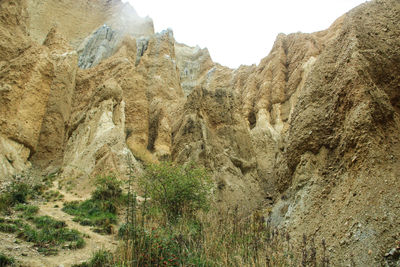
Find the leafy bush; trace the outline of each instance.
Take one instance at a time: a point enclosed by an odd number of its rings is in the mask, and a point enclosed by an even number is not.
[[[21,182],[12,182],[8,187],[6,192],[0,195],[0,211],[5,211],[17,204],[20,203],[26,203],[28,198],[32,193],[32,189],[28,184]]]
[[[197,220],[197,211],[208,210],[210,201],[209,197],[211,192],[211,181],[204,169],[198,168],[192,164],[185,166],[179,166],[166,162],[148,166],[145,174],[138,180],[146,200],[140,204],[137,203],[136,194],[128,194],[128,202],[126,222],[119,228],[119,237],[125,240],[126,244],[122,257],[124,262],[128,262],[133,266],[215,266],[197,247],[201,239],[203,228],[202,223]],[[154,213],[149,210],[162,211]],[[146,201],[149,196],[152,201]]]
[[[167,162],[157,164],[149,165],[144,176],[141,177],[139,183],[143,191],[150,197],[152,201],[167,217],[169,221],[174,221],[183,216],[193,216],[196,211],[201,210],[207,210],[209,207],[209,198],[211,187],[211,181],[205,170],[197,167],[193,163],[186,166],[180,166]]]
[[[28,184],[24,183],[20,182],[22,183],[12,183],[9,192],[12,199],[12,204],[14,205],[18,203],[26,203],[28,197],[31,193],[31,188]]]
[[[120,199],[122,195],[121,182],[117,180],[118,179],[114,176],[102,176],[96,179],[96,188],[92,194],[92,199],[95,200],[116,200]]]

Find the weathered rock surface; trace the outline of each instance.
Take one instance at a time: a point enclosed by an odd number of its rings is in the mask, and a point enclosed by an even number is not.
[[[1,41],[0,76],[0,130],[2,149],[0,150],[2,166],[0,173],[2,179],[5,179],[8,175],[20,172],[31,165],[27,160],[37,148],[42,121],[46,110],[47,101],[50,93],[52,70],[52,63],[48,54],[48,49],[29,41],[28,34],[26,30],[26,1],[20,1],[13,2],[7,1],[2,1],[0,10],[2,23],[0,29],[4,36]]]
[[[40,131],[40,134],[36,151],[31,160],[41,166],[51,166],[54,168],[60,167],[63,159],[66,140],[66,130],[71,114],[71,105],[72,97],[75,87],[75,82],[77,70],[77,53],[69,46],[64,38],[57,32],[57,28],[51,29],[44,42],[44,46],[50,49],[49,56],[53,64],[53,76],[48,100]]]
[[[28,28],[32,39],[39,43],[43,42],[51,28],[56,25],[61,33],[76,50],[88,36],[103,25],[105,24],[123,33],[136,36],[149,35],[154,33],[153,21],[149,17],[143,18],[139,17],[135,10],[127,3],[125,4],[118,0],[100,0],[84,1],[68,0],[52,1],[30,0],[24,0],[27,1],[27,9],[29,24]]]
[[[93,34],[89,39],[85,45],[82,52],[80,53],[78,65],[80,68],[84,69],[92,67],[98,64],[98,63],[114,54],[117,47],[117,45],[120,41],[121,37],[118,36],[118,33],[105,24],[98,29]]]
[[[204,77],[211,68],[214,67],[214,64],[207,49],[202,49],[199,47],[190,47],[183,44],[175,43],[175,50],[176,56],[177,66],[180,71],[180,79],[182,88],[186,96],[190,94],[195,87],[199,85],[201,81],[205,79]]]
[[[399,59],[400,44],[392,37],[400,32],[400,28],[395,26],[400,19],[399,15],[400,5],[399,1],[372,1],[353,10],[346,15],[337,31],[316,60],[312,69],[304,83],[304,89],[300,92],[291,117],[285,148],[286,161],[289,172],[281,177],[288,181],[289,189],[285,193],[287,199],[278,203],[272,215],[277,225],[287,225],[290,230],[296,228],[296,232],[314,234],[318,237],[325,236],[335,255],[336,264],[341,265],[349,264],[350,254],[358,255],[357,259],[359,266],[365,266],[381,257],[379,249],[389,246],[396,234],[393,226],[399,224],[399,207],[393,204],[398,202],[399,187],[396,180],[400,173],[398,161],[399,155],[399,125],[398,99]]]
[[[141,161],[169,159],[182,164],[192,160],[210,169],[217,186],[217,197],[222,206],[237,206],[244,214],[256,208],[267,209],[266,217],[274,226],[289,229],[294,242],[300,240],[303,233],[314,236],[317,241],[325,237],[333,266],[349,265],[352,253],[358,266],[378,265],[384,262],[382,251],[390,251],[397,235],[400,215],[399,199],[400,155],[400,40],[400,3],[396,0],[375,0],[362,5],[341,17],[327,30],[310,34],[279,35],[269,55],[257,65],[243,66],[233,70],[213,62],[207,50],[176,43],[171,29],[154,35],[152,19],[138,17],[134,9],[117,0],[75,1],[68,0],[56,1],[17,0],[0,2],[0,130],[0,174],[3,179],[35,165],[48,173],[60,169],[61,176],[88,185],[88,179],[98,174],[113,171],[124,177],[130,165],[139,170]]]

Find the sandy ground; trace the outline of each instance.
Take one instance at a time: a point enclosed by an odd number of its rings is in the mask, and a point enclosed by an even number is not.
[[[92,232],[88,226],[83,226],[76,222],[72,221],[73,217],[65,213],[61,210],[63,206],[63,202],[67,202],[77,200],[85,200],[62,190],[58,191],[64,195],[64,199],[45,203],[43,205],[39,205],[40,209],[38,215],[47,215],[59,220],[65,221],[68,228],[77,230],[85,235],[85,240],[86,244],[84,248],[76,250],[60,249],[58,255],[54,256],[44,256],[38,253],[31,243],[25,242],[18,239],[12,234],[0,233],[0,238],[1,242],[0,251],[9,256],[13,256],[16,260],[24,266],[37,267],[41,266],[52,267],[64,266],[65,267],[85,261],[91,257],[95,252],[101,249],[104,249],[112,251],[117,247],[118,242],[115,235],[103,235]],[[57,183],[56,181],[53,190],[57,189]]]

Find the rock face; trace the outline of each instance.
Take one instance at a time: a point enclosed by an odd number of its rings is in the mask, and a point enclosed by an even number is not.
[[[213,62],[207,50],[176,43],[170,29],[154,35],[152,19],[139,17],[133,8],[117,0],[75,1],[70,0],[52,1],[19,0],[0,2],[0,175],[3,179],[34,166],[46,173],[59,172],[61,176],[82,185],[98,173],[115,172],[123,179],[131,166],[140,171],[142,162],[167,159],[182,164],[193,160],[209,169],[217,185],[216,196],[221,206],[236,207],[244,214],[259,207],[266,210],[265,216],[274,226],[289,229],[294,239],[300,240],[303,233],[326,240],[333,266],[350,265],[351,254],[358,255],[354,260],[359,266],[378,265],[385,261],[381,251],[390,251],[396,238],[400,215],[399,199],[400,155],[400,40],[400,3],[396,0],[374,0],[360,6],[341,17],[327,30],[310,34],[279,34],[269,55],[257,65],[243,66],[233,70]]]
[[[83,69],[89,68],[95,66],[104,59],[109,57],[114,54],[117,47],[117,43],[120,41],[118,37],[118,33],[110,28],[109,26],[104,25],[94,32],[87,42],[79,58],[78,66]]]
[[[105,24],[118,31],[136,36],[149,35],[154,33],[154,28],[152,20],[148,17],[144,18],[139,17],[135,10],[128,4],[124,4],[119,0],[100,0],[82,1],[68,0],[52,1],[30,0],[25,0],[27,4],[26,12],[28,16],[28,27],[30,35],[35,42],[42,43],[50,30],[54,25],[58,26],[60,32],[76,50],[88,36],[103,25]]]

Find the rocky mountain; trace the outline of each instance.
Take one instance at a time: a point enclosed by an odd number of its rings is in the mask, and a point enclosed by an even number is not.
[[[303,233],[326,241],[334,266],[346,266],[354,260],[359,267],[380,264],[384,256],[400,237],[400,160],[400,2],[396,0],[372,0],[350,11],[335,21],[329,29],[311,34],[299,33],[278,36],[271,51],[259,64],[231,69],[213,62],[207,50],[176,43],[171,29],[155,34],[152,19],[139,17],[132,7],[117,0],[62,0],[56,1],[6,0],[0,2],[0,176],[4,182],[9,176],[34,168],[46,173],[58,173],[61,179],[67,179],[78,187],[97,174],[110,171],[126,176],[130,165],[139,171],[144,160],[168,159],[181,164],[193,161],[209,169],[217,186],[217,197],[223,206],[237,206],[245,214],[253,209],[262,208],[265,216],[274,226],[287,228],[299,241]]]

